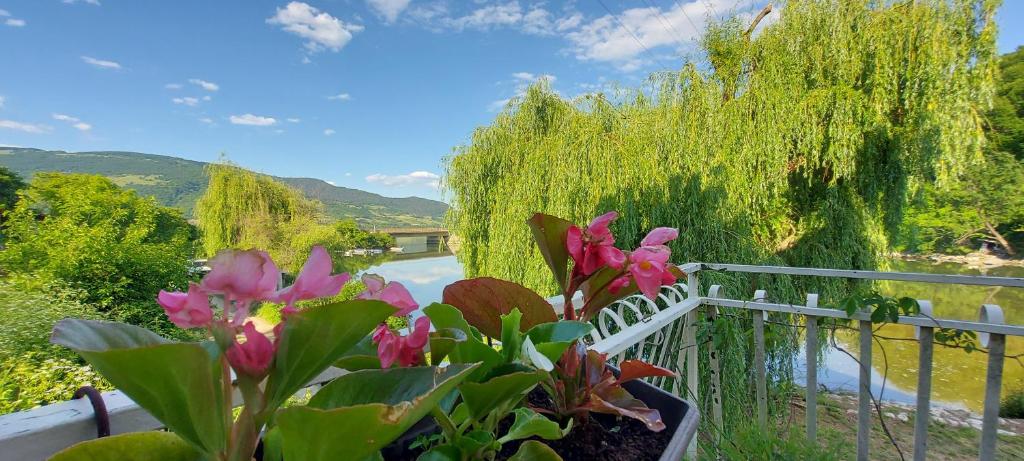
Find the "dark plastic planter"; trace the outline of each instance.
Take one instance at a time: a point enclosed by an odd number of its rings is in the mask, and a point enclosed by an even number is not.
[[[637,380],[628,382],[623,385],[633,396],[644,402],[647,406],[658,410],[666,427],[673,435],[658,461],[677,461],[684,458],[686,450],[696,433],[699,420],[699,412],[691,403],[646,382]],[[420,436],[434,433],[439,430],[432,417],[427,416],[382,450],[385,459],[400,459],[408,446]],[[618,374],[618,369],[609,366],[613,373]],[[259,452],[256,460],[262,459]]]
[[[626,383],[622,386],[635,397],[644,402],[647,406],[658,410],[666,426],[665,430],[673,433],[669,443],[660,457],[658,461],[676,461],[684,459],[686,450],[696,433],[699,420],[699,412],[693,404],[646,382],[635,380]]]

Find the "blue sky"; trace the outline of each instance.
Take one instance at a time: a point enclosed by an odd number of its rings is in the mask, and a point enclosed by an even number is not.
[[[0,144],[63,150],[128,150],[215,162],[222,153],[243,166],[274,175],[312,177],[389,196],[440,197],[436,187],[442,159],[455,146],[467,142],[474,128],[489,123],[503,104],[537,78],[548,78],[558,92],[569,97],[613,84],[636,85],[650,72],[673,67],[693,53],[693,43],[708,16],[734,13],[751,16],[766,2],[759,0],[592,0],[560,2],[455,0],[159,1],[115,0],[0,0]],[[1024,30],[1010,26],[1024,21],[1024,2],[1009,0],[999,13],[1001,53],[1024,44]]]

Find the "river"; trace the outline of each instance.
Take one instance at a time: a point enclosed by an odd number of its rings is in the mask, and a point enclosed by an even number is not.
[[[1003,308],[1007,323],[1024,325],[1024,289],[944,285],[904,282],[882,282],[877,287],[883,294],[932,300],[935,317],[976,321],[979,306],[984,303],[998,304]],[[450,252],[387,256],[376,259],[354,257],[352,272],[373,272],[404,284],[421,306],[440,300],[444,286],[463,278],[462,266]],[[979,352],[970,353],[937,345],[934,351],[933,392],[932,397],[935,404],[981,412],[983,399],[987,356]],[[883,399],[913,404],[917,379],[918,346],[916,342],[882,339],[874,345],[873,392],[879,396],[884,370],[882,363],[882,347],[889,362]],[[857,392],[858,365],[853,359],[839,351],[829,348],[820,364],[818,382],[829,390]],[[891,271],[978,275],[978,271],[954,264],[934,264],[926,262],[892,261],[886,269]],[[1004,367],[1003,391],[1024,387],[1024,366],[1014,360],[1007,360]],[[897,338],[913,338],[913,328],[901,325],[888,325],[881,328],[879,335]],[[1024,277],[1024,267],[1004,267],[989,270],[986,275],[1016,277]],[[840,333],[836,338],[841,347],[857,355],[856,335]],[[1007,347],[1007,355],[1024,354],[1024,338],[1009,337]],[[796,380],[802,385],[805,374],[804,357],[801,353],[795,360]]]

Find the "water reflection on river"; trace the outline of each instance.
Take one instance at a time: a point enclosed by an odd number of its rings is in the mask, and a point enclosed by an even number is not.
[[[1024,324],[1024,289],[1010,288],[949,285],[907,282],[880,282],[877,288],[883,294],[891,296],[907,296],[933,302],[933,316],[952,319],[977,321],[979,308],[984,302],[1002,306],[1007,324]],[[934,352],[932,399],[936,404],[969,409],[980,413],[983,406],[987,356],[980,352],[968,353],[963,350],[936,345]],[[891,339],[882,339],[875,342],[872,350],[873,368],[873,392],[877,397],[881,387],[883,367],[883,351],[888,363],[888,373],[884,399],[912,403],[915,397],[919,348],[916,342]],[[838,350],[828,350],[819,370],[819,382],[832,390],[839,389],[853,392],[857,390],[858,364],[852,359]],[[934,264],[926,262],[895,261],[885,269],[891,271],[973,275],[982,275],[977,271],[954,264]],[[1007,360],[1004,366],[1003,393],[1024,387],[1024,367],[1017,360]],[[895,338],[914,339],[914,328],[904,325],[886,325],[877,331],[877,335]],[[857,335],[851,332],[837,334],[837,341],[844,349],[857,356],[858,346]],[[990,270],[984,275],[1012,277],[1024,277],[1024,268],[1005,267]],[[1007,355],[1024,354],[1024,339],[1017,337],[1007,337]],[[797,361],[798,382],[803,380],[804,358],[801,354]]]
[[[450,252],[346,258],[341,263],[345,270],[355,273],[372,272],[403,283],[422,306],[440,300],[444,286],[463,278],[462,266]],[[878,287],[883,294],[932,300],[936,317],[976,321],[978,307],[984,303],[998,304],[1004,309],[1007,324],[1024,324],[1024,289],[963,286],[900,282],[882,282]],[[936,346],[934,351],[933,402],[980,411],[982,407],[987,357],[979,352],[968,354],[962,350]],[[874,345],[873,392],[878,396],[882,380],[882,347],[888,360],[888,375],[884,398],[909,403],[914,401],[917,378],[918,345],[915,341],[883,340]],[[858,365],[852,358],[831,348],[826,352],[819,371],[819,383],[833,390],[857,391]],[[958,265],[897,261],[885,269],[892,271],[958,274],[980,274]],[[1014,359],[1005,362],[1003,392],[1024,386],[1024,367]],[[913,338],[913,328],[901,325],[886,325],[879,330],[879,335],[897,338]],[[836,336],[840,346],[857,356],[856,334],[842,333]],[[986,275],[1014,277],[1024,277],[1024,267],[990,269]],[[1024,354],[1024,339],[1010,336],[1007,343],[1007,355]],[[803,384],[805,360],[802,354],[796,359],[797,381]]]

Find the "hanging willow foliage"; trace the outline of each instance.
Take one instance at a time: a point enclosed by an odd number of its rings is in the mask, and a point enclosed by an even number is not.
[[[195,210],[205,253],[210,257],[223,248],[256,248],[268,250],[283,267],[290,268],[293,259],[305,257],[290,254],[290,241],[297,232],[314,227],[322,218],[323,205],[319,202],[306,198],[301,192],[274,180],[270,177],[247,170],[226,162],[208,164],[206,171],[210,183],[204,194],[197,202]]]
[[[644,88],[563,100],[542,82],[534,86],[447,158],[445,182],[452,204],[447,223],[461,241],[459,256],[468,276],[487,275],[519,281],[532,288],[554,293],[554,286],[524,222],[532,212],[544,212],[582,223],[608,210],[621,211],[613,230],[624,248],[636,245],[647,230],[656,226],[677,226],[682,234],[672,245],[676,262],[698,261],[845,268],[873,268],[900,223],[908,190],[922,183],[947,184],[980,159],[984,139],[980,114],[987,109],[995,83],[995,0],[923,0],[892,2],[868,0],[791,0],[781,9],[780,18],[751,39],[745,32],[748,26],[735,18],[710,25],[702,43],[708,62],[685,64],[679,72],[655,74]],[[737,279],[709,273],[702,282],[725,283],[729,296],[750,297],[754,287],[768,288],[773,300],[797,301],[812,281],[758,276]],[[772,359],[776,375],[787,375],[794,341],[780,339]],[[751,395],[743,376],[722,378],[740,405]],[[745,373],[749,349],[734,347],[727,358],[734,373]],[[846,288],[836,284],[812,286],[827,299]],[[739,331],[728,341],[745,342]]]

